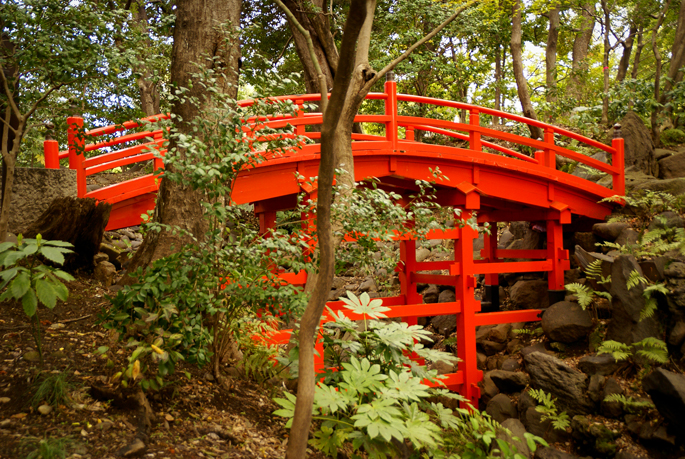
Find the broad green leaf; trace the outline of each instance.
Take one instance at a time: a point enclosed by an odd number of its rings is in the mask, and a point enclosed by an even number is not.
[[[15,246],[15,243],[13,242],[4,242],[0,243],[0,253],[7,251],[10,248]]]
[[[33,290],[29,290],[22,298],[22,304],[25,312],[28,317],[33,317],[36,312],[38,303],[37,298]]]
[[[49,246],[53,246],[70,248],[73,247],[73,244],[63,241],[57,240],[55,241],[44,241],[43,244]]]
[[[55,270],[51,273],[58,277],[66,281],[73,281],[74,277],[67,273],[61,270]]]
[[[3,262],[3,266],[7,267],[15,265],[17,261],[21,260],[21,259],[25,258],[26,255],[21,252],[17,251],[15,252],[10,252],[5,255]]]
[[[62,301],[66,301],[68,298],[68,292],[69,294],[67,287],[63,284],[59,282],[52,282],[51,284],[54,291],[58,298]]]
[[[63,264],[65,260],[63,254],[71,252],[71,250],[55,247],[49,247],[45,246],[40,248],[40,254],[49,260],[61,265]]]
[[[26,293],[30,288],[30,279],[28,271],[21,271],[15,278],[10,285],[10,288],[15,299],[21,299]]]
[[[3,280],[8,281],[15,277],[19,271],[24,270],[26,269],[18,267],[14,267],[8,269],[1,272],[0,271],[0,276]]]
[[[57,300],[57,296],[55,292],[50,283],[42,279],[38,279],[36,282],[36,291],[38,298],[44,305],[50,309],[54,308]]]

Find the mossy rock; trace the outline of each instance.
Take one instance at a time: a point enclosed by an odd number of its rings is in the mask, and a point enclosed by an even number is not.
[[[668,129],[663,131],[661,135],[661,140],[663,144],[668,145],[677,145],[685,143],[685,132],[680,129]]]

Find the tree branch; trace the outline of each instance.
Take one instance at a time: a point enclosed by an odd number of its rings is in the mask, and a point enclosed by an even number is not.
[[[418,41],[410,47],[400,56],[387,65],[374,76],[366,85],[366,86],[370,87],[382,78],[383,78],[386,73],[392,70],[400,63],[404,60],[417,48],[425,43],[439,33],[444,28],[448,25],[455,19],[465,10],[474,4],[479,2],[479,0],[471,0],[456,11],[442,23],[438,26],[430,33]]]
[[[14,95],[11,91],[5,74],[3,66],[0,65],[0,78],[2,81],[3,87],[10,106],[21,123],[22,116],[20,111],[14,100]]]

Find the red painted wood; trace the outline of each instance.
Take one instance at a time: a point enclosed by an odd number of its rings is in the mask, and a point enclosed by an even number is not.
[[[44,140],[44,160],[46,169],[59,169],[59,145],[57,141],[53,140]]]

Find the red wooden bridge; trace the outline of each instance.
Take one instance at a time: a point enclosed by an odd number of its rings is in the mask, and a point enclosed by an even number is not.
[[[469,226],[429,233],[429,239],[454,239],[454,255],[452,260],[417,262],[415,240],[400,240],[400,261],[398,267],[401,289],[400,296],[383,299],[383,304],[392,308],[387,316],[402,317],[405,322],[416,323],[417,317],[456,314],[458,370],[443,381],[450,389],[459,391],[476,406],[480,393],[477,383],[483,378],[476,364],[476,326],[539,320],[540,310],[499,311],[498,278],[499,273],[547,272],[551,303],[564,298],[564,270],[569,269],[569,252],[564,249],[562,228],[576,217],[600,221],[612,211],[612,204],[600,201],[604,198],[624,194],[623,138],[616,138],[608,146],[566,130],[540,122],[494,110],[462,103],[396,93],[396,82],[387,81],[384,93],[370,93],[367,99],[384,101],[384,114],[357,115],[356,122],[383,124],[385,135],[352,134],[356,182],[372,176],[380,179],[381,186],[401,194],[414,192],[416,180],[431,180],[436,166],[451,180],[436,185],[439,204],[462,209],[462,218],[469,219],[476,211],[478,224],[489,223],[494,230],[497,222],[524,221],[544,222],[546,229],[546,250],[504,250],[498,248],[496,231],[486,237],[480,260],[473,258],[473,244],[479,233]],[[159,181],[151,174],[89,192],[86,187],[86,177],[114,168],[152,159],[156,169],[164,166],[150,151],[151,143],[161,146],[165,133],[161,130],[121,135],[112,140],[98,141],[98,137],[142,126],[139,121],[78,133],[83,124],[81,118],[69,118],[69,150],[60,153],[56,141],[45,141],[46,167],[59,167],[59,159],[69,158],[69,168],[78,170],[78,196],[96,198],[113,204],[108,230],[139,224],[143,213],[152,208]],[[276,212],[295,208],[298,194],[314,199],[317,192],[304,180],[318,175],[320,144],[310,144],[241,172],[235,184],[232,199],[238,204],[253,203],[263,232],[275,224]],[[402,103],[423,104],[468,111],[468,124],[449,120],[399,115],[397,106]],[[558,170],[555,163],[557,154],[612,176],[612,187],[608,188]],[[273,128],[293,125],[297,134],[314,139],[320,138],[320,133],[307,131],[307,127],[323,123],[321,113],[305,113],[302,108],[296,116],[287,116],[267,122]],[[500,117],[506,124],[512,122],[538,126],[544,130],[544,139],[537,140],[480,125],[481,114]],[[425,305],[417,289],[417,283],[424,283],[455,286],[456,302]],[[559,138],[567,144],[571,140],[608,154],[610,165],[560,145]],[[415,130],[464,141],[462,147],[431,144],[415,140]],[[484,275],[485,293],[483,308],[475,296],[476,275]],[[135,141],[139,144],[87,158],[78,153],[108,149]],[[319,99],[319,95],[282,96],[300,106]],[[500,145],[504,143],[526,146],[534,152],[532,157]],[[291,283],[304,284],[306,273],[283,276]],[[284,331],[272,341],[287,340],[290,332]],[[342,302],[330,302],[333,311],[343,309]],[[425,273],[439,269],[448,274],[438,275]],[[166,117],[161,115],[144,121],[153,121]],[[497,144],[485,139],[505,141]]]

